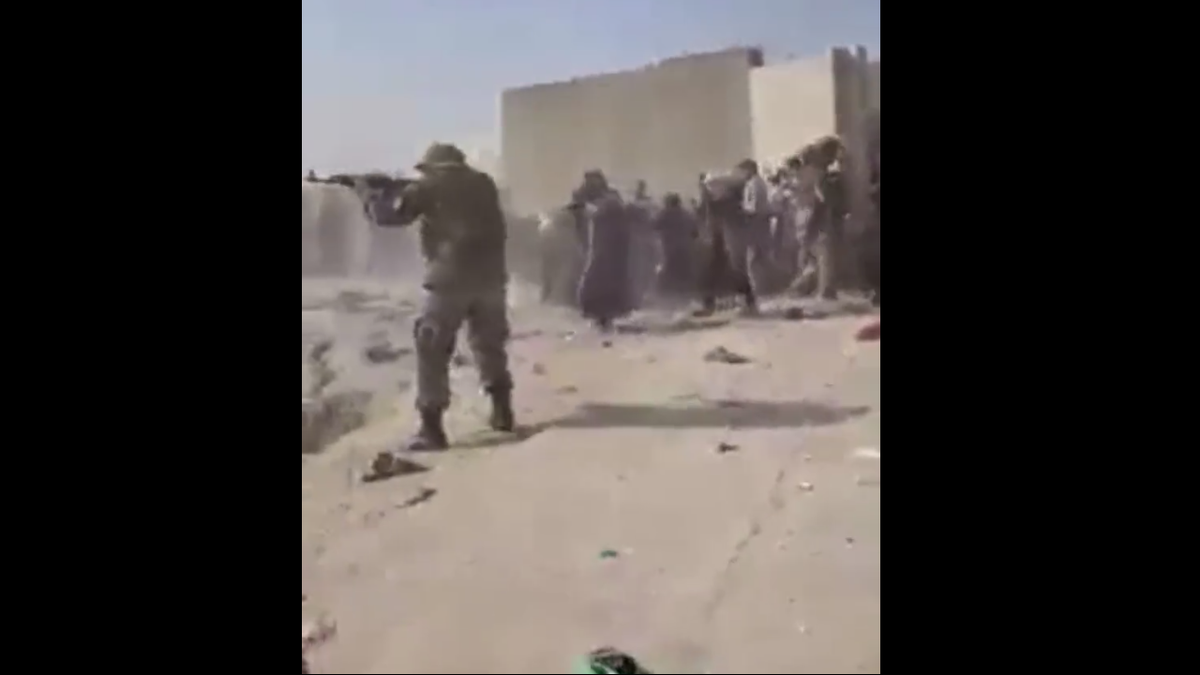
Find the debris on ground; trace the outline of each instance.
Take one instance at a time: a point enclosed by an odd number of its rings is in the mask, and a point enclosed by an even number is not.
[[[858,341],[876,341],[880,340],[880,319],[874,321],[864,326],[857,331],[855,338]]]
[[[400,476],[411,475],[428,471],[428,467],[403,457],[391,451],[383,451],[378,453],[372,462],[368,472],[363,475],[362,481],[366,483],[376,482]]]
[[[737,445],[726,442],[722,442],[717,445],[716,452],[719,454],[723,454],[736,451],[740,449]]]
[[[333,340],[323,339],[314,342],[310,347],[308,358],[312,361],[320,361],[326,358],[333,346]]]
[[[327,394],[316,397],[302,397],[302,454],[317,454],[337,440],[364,425],[367,420],[367,411],[370,401],[370,393],[356,391],[348,391],[335,394]]]
[[[573,672],[578,674],[621,675],[650,675],[650,671],[647,670],[630,655],[611,647],[604,647],[592,651],[580,660],[576,665]]]
[[[722,346],[719,346],[705,353],[703,358],[705,362],[716,363],[721,363],[737,365],[750,363],[751,359],[742,355],[733,352]]]
[[[302,624],[302,675],[312,673],[307,658],[307,654],[309,650],[334,638],[337,631],[336,624],[327,617],[321,617],[316,620]]]
[[[812,492],[815,490],[815,486],[809,482],[800,482],[797,487],[800,491],[805,492]]]
[[[613,559],[619,557],[620,553],[614,549],[605,549],[599,552],[599,557],[602,559]]]
[[[531,369],[533,374],[541,376],[546,374],[546,370],[545,366],[540,363],[534,363]]]
[[[363,353],[364,358],[371,364],[379,365],[394,362],[407,355],[411,354],[413,350],[405,347],[395,347],[387,343],[381,343],[366,348]]]
[[[401,510],[414,507],[426,503],[439,493],[436,489],[428,487],[421,487],[417,495],[410,497],[395,505],[396,509]]]
[[[302,650],[306,651],[321,644],[324,644],[336,636],[337,630],[336,623],[328,617],[323,616],[312,621],[302,624]]]
[[[305,363],[310,375],[311,383],[309,388],[311,396],[319,397],[337,377],[337,371],[329,364],[329,356],[334,343],[330,340],[320,340],[311,346]]]

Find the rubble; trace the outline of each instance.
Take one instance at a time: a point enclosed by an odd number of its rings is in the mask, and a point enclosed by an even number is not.
[[[313,454],[318,453],[343,436],[363,426],[366,421],[366,410],[370,400],[370,394],[363,392],[347,392],[312,398],[302,397],[302,454]]]
[[[405,347],[397,347],[385,342],[372,345],[363,350],[363,358],[370,363],[378,365],[395,362],[404,356],[412,354],[413,349]]]
[[[749,358],[731,351],[722,346],[719,346],[705,353],[703,359],[705,362],[730,364],[734,365],[747,364],[753,361]]]

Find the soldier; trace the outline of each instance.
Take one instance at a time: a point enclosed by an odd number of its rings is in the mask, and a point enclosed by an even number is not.
[[[816,198],[805,234],[805,248],[813,252],[817,269],[817,292],[823,299],[832,300],[837,298],[837,273],[836,266],[841,250],[843,223],[848,211],[848,205],[841,173],[832,166],[841,160],[842,144],[838,137],[828,136],[817,141],[803,150],[801,156],[805,169],[811,171]]]
[[[418,364],[416,405],[421,417],[420,427],[410,443],[409,450],[444,450],[449,445],[441,419],[450,402],[449,369],[459,328],[466,322],[469,342],[484,388],[493,402],[489,425],[497,431],[512,432],[515,426],[511,400],[512,383],[506,349],[509,332],[507,301],[506,222],[501,209],[498,188],[491,177],[467,165],[464,154],[454,145],[434,143],[415,167],[423,175],[402,191],[393,225],[407,225],[420,218],[420,241],[425,264],[423,305],[413,327]]]

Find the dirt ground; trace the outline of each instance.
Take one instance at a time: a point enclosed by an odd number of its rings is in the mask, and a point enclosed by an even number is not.
[[[565,673],[588,649],[611,644],[636,656],[649,670],[661,673],[879,673],[880,663],[880,344],[852,342],[862,316],[790,321],[769,311],[763,319],[680,320],[663,313],[634,317],[620,335],[599,337],[563,311],[515,308],[512,352],[518,414],[529,431],[518,443],[483,430],[487,406],[469,362],[454,368],[456,400],[447,428],[459,445],[448,453],[412,457],[430,470],[365,485],[359,479],[377,451],[394,446],[412,430],[410,302],[377,288],[337,298],[329,288],[305,288],[301,347],[332,338],[327,363],[334,377],[324,394],[353,393],[366,400],[366,424],[319,453],[302,455],[302,577],[306,619],[323,613],[336,623],[338,635],[309,654],[316,673]],[[705,361],[717,346],[750,359],[742,365]],[[313,377],[306,365],[302,394],[311,396]]]

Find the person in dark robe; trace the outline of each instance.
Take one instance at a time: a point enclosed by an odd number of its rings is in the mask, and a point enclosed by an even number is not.
[[[632,234],[625,204],[615,191],[610,190],[588,201],[587,258],[578,293],[578,304],[584,317],[590,320],[601,330],[610,330],[614,320],[628,313],[631,309],[630,266]]]
[[[682,201],[678,193],[669,193],[664,197],[662,209],[654,216],[653,226],[659,238],[660,248],[662,252],[662,263],[658,271],[658,291],[667,296],[686,294],[694,285],[693,272],[698,227],[695,218],[683,208]]]
[[[660,261],[659,238],[654,230],[654,219],[657,209],[653,199],[649,196],[646,181],[638,179],[630,200],[625,203],[626,212],[632,237],[630,247],[631,300],[633,308],[641,306],[644,299],[653,289],[655,283],[656,271]]]

